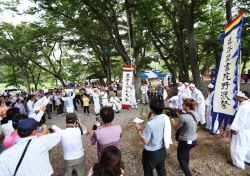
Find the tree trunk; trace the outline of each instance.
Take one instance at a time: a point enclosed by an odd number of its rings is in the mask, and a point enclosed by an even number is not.
[[[64,82],[63,78],[59,77],[56,78],[60,81],[60,82],[63,88],[67,87],[66,86],[65,82]]]
[[[136,100],[139,99],[141,99],[141,94],[140,90],[141,86],[141,79],[140,72],[141,70],[140,66],[137,66],[135,69],[134,79],[135,91],[136,96]]]
[[[226,13],[227,23],[230,23],[232,19],[232,8],[233,0],[227,0],[226,3]]]

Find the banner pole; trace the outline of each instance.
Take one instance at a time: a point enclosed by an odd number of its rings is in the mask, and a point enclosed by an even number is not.
[[[241,67],[241,53],[242,53],[240,48],[239,62],[238,66],[239,64],[238,73],[238,91],[237,89],[238,93],[240,91],[240,87],[241,75],[241,71],[240,73]]]

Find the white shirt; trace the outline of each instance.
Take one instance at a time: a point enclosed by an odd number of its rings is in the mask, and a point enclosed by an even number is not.
[[[14,130],[13,126],[12,125],[12,120],[8,120],[8,123],[2,125],[2,130],[5,137],[12,133]]]
[[[79,128],[77,127],[69,127],[65,129],[64,128],[62,135],[61,141],[63,149],[64,157],[65,160],[73,160],[81,158],[84,154],[84,150],[83,148],[81,132]],[[83,130],[83,134],[86,134],[86,132],[87,131]]]
[[[25,155],[19,168],[16,175],[19,176],[49,176],[53,174],[53,169],[50,163],[49,156],[49,150],[59,143],[61,138],[62,130],[58,127],[54,125],[52,128],[56,132],[51,134],[45,135],[38,138],[35,136],[30,136],[25,138],[21,138],[16,141],[16,144],[2,153],[0,159],[0,176],[13,176],[17,165],[20,158],[29,139],[32,139],[29,145]]]

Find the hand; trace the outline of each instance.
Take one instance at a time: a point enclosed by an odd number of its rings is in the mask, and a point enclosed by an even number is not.
[[[135,128],[137,131],[141,129],[141,127],[138,123],[137,125],[136,123]]]
[[[238,133],[238,131],[232,130],[232,133],[235,135],[239,134]]]
[[[41,105],[40,108],[40,110],[44,111],[45,113],[46,109],[46,105]]]

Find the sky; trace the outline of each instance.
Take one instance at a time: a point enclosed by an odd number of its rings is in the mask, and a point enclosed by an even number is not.
[[[37,15],[18,15],[14,12],[10,10],[3,10],[3,11],[0,15],[0,23],[2,22],[6,22],[14,24],[14,25],[19,24],[22,22],[28,22],[37,21],[39,19]],[[30,7],[34,6],[36,5],[28,0],[20,0],[20,5],[18,5],[18,11],[22,12],[26,10]],[[0,5],[1,10],[4,9],[4,6],[2,5]],[[11,0],[4,0],[5,2]]]

